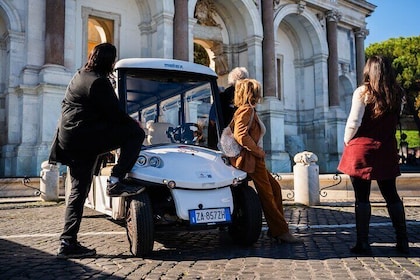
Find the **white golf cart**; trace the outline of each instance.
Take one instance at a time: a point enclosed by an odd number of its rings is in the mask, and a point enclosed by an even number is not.
[[[109,215],[114,219],[125,219],[131,253],[138,256],[144,256],[152,252],[153,248],[155,231],[175,227],[187,230],[227,227],[233,242],[243,245],[252,245],[259,237],[262,225],[262,212],[258,196],[254,189],[247,184],[247,174],[232,167],[221,152],[206,147],[210,107],[214,103],[217,116],[221,116],[217,76],[210,68],[189,62],[166,59],[147,59],[134,58],[118,60],[115,67],[118,97],[123,108],[134,118],[142,122],[147,135],[142,150],[134,167],[126,179],[126,183],[145,187],[145,191],[137,195],[124,198],[111,198],[106,195],[107,170],[113,165],[112,161],[102,166],[99,176],[95,177],[87,202],[88,206]],[[224,121],[216,117],[218,129],[220,132]],[[118,157],[117,151],[114,155]]]

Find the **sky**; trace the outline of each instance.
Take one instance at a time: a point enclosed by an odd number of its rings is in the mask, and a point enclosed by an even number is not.
[[[370,44],[385,41],[391,38],[405,37],[420,36],[420,0],[366,0],[369,2],[377,6],[371,16],[366,19],[367,24],[366,28],[369,30],[369,34],[366,38],[365,43],[365,47],[368,47]]]

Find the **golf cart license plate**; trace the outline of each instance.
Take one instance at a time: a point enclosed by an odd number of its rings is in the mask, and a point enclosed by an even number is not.
[[[226,207],[226,208],[203,209],[197,209],[189,210],[189,216],[190,222],[192,225],[197,224],[204,224],[222,222],[231,222],[230,208]]]

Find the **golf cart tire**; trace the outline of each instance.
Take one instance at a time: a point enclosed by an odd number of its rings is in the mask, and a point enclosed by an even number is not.
[[[127,199],[126,222],[126,230],[131,252],[134,256],[141,257],[148,255],[153,251],[154,237],[154,225],[151,202],[147,192],[143,192]]]
[[[234,204],[234,210],[232,214],[232,223],[229,227],[229,234],[234,243],[245,246],[253,245],[258,239],[261,233],[262,225],[262,209],[258,195],[253,188],[245,184],[232,188]]]

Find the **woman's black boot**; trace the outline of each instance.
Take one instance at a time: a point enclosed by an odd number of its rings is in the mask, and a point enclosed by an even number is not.
[[[357,233],[357,241],[355,246],[350,249],[351,252],[355,254],[364,254],[368,255],[372,254],[371,249],[369,242],[369,226],[371,214],[371,206],[369,202],[365,203],[366,202],[360,203],[356,203],[355,208],[356,227]]]
[[[409,252],[409,247],[406,226],[405,213],[403,204],[400,200],[399,202],[392,204],[391,204],[387,206],[390,217],[394,228],[396,233],[396,241],[397,239],[396,249],[400,252],[404,254],[408,254]]]

